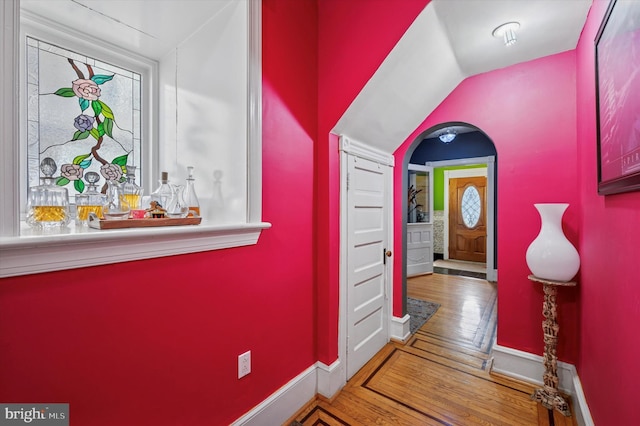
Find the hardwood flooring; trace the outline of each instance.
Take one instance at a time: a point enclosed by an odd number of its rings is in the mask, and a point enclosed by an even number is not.
[[[433,301],[441,305],[433,317],[414,334],[406,343],[390,342],[348,382],[332,401],[319,397],[300,410],[288,424],[303,425],[408,425],[515,425],[576,426],[574,417],[565,417],[557,411],[550,411],[531,400],[530,396],[537,386],[490,373],[490,353],[496,327],[496,285],[480,279],[437,274],[409,278],[407,292],[409,297]]]

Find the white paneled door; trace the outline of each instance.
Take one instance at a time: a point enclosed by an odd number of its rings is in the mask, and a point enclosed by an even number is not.
[[[387,286],[387,270],[388,258],[391,254],[388,244],[388,222],[390,206],[389,199],[391,168],[386,165],[348,154],[347,215],[347,378],[348,380],[389,341]]]

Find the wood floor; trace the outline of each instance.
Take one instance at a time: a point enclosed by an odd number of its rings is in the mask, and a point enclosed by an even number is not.
[[[405,343],[391,342],[363,367],[331,401],[321,398],[315,399],[297,413],[287,424],[304,425],[408,425],[530,425],[575,426],[574,417],[567,418],[556,411],[549,411],[529,398],[537,386],[494,374],[489,374],[491,347],[496,329],[496,285],[483,280],[449,275],[432,274],[408,279],[408,297],[433,301],[441,305],[432,318]]]

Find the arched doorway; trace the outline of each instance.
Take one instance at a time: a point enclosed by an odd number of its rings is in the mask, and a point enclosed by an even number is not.
[[[476,166],[484,166],[487,171],[487,206],[486,210],[490,213],[487,217],[486,236],[486,278],[490,281],[497,281],[497,152],[495,146],[489,137],[480,129],[468,123],[458,122],[449,122],[434,126],[421,133],[412,143],[407,150],[402,163],[403,187],[405,195],[409,189],[409,165],[432,165],[458,169]],[[402,220],[403,220],[402,235],[396,237],[402,239],[402,277],[404,309],[406,313],[407,257],[407,225],[410,207],[407,197],[403,197]],[[434,203],[433,211],[429,212],[432,219],[444,210],[441,203]],[[432,247],[437,256],[437,247],[434,243]],[[444,252],[442,257],[447,257]]]

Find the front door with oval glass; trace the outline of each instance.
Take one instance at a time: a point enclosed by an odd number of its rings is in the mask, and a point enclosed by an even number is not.
[[[473,177],[453,178],[449,180],[449,259],[479,262],[486,262],[486,177]]]

